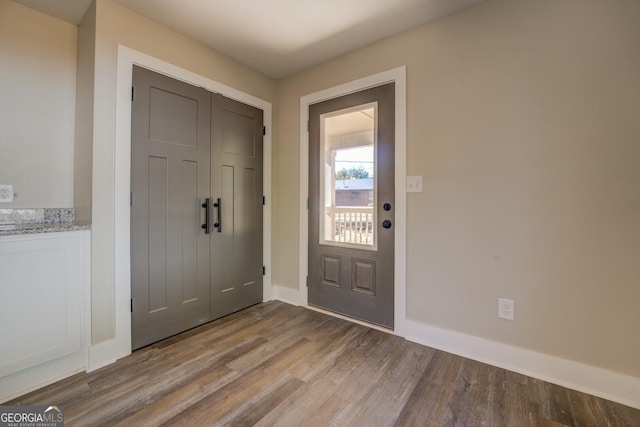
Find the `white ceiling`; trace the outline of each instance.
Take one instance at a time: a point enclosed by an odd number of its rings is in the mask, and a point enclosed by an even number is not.
[[[114,0],[122,5],[150,18],[275,79],[281,78],[414,27],[476,4],[484,0],[201,0]],[[76,24],[80,21],[91,0],[13,0]]]

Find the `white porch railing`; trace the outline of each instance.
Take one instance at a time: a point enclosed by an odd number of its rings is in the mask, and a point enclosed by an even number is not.
[[[356,244],[373,245],[373,207],[354,206],[356,207],[326,207],[326,215],[328,230],[327,239],[335,242],[352,243]]]

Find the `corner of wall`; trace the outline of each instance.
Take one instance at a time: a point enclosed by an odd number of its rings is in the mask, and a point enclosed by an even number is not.
[[[303,304],[300,291],[296,289],[291,288],[276,284],[274,284],[272,288],[273,288],[273,299],[281,301],[290,304],[298,306]]]
[[[94,0],[87,11],[78,27],[77,54],[76,88],[75,136],[74,151],[74,188],[73,201],[76,219],[83,223],[91,223],[92,205],[93,121],[95,52],[96,5]]]

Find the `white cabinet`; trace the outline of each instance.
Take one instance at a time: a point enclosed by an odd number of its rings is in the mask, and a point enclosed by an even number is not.
[[[0,402],[85,369],[87,364],[89,275],[89,230],[44,234],[32,234],[0,237]]]

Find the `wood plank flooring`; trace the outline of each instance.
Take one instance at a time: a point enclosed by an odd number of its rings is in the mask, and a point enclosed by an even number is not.
[[[193,426],[216,425],[251,426],[560,426],[640,426],[640,411],[601,399],[410,342],[395,336],[306,309],[272,301],[248,309],[144,348],[110,366],[89,374],[79,374],[19,398],[9,404],[57,404],[63,406],[67,426],[155,426],[162,425]]]

